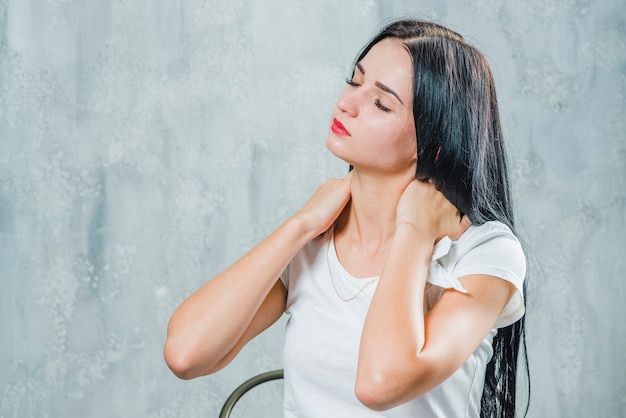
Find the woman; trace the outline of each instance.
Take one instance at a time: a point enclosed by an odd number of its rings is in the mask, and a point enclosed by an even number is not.
[[[188,379],[212,373],[226,366],[247,342],[274,323],[286,311],[289,315],[285,346],[285,417],[378,416],[401,417],[513,416],[515,407],[515,374],[524,314],[523,291],[525,256],[515,235],[506,162],[493,80],[484,57],[454,32],[433,23],[402,19],[387,26],[363,49],[332,114],[326,146],[336,156],[350,164],[351,170],[344,179],[330,179],[319,187],[307,204],[252,250],[185,300],[171,317],[165,349],[166,362],[178,377]]]

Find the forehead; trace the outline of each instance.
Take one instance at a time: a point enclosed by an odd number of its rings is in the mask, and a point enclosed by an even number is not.
[[[413,75],[411,58],[407,49],[400,39],[388,38],[379,42],[372,47],[359,63],[369,78],[372,77],[375,81],[380,82],[391,88],[404,98],[410,98]]]

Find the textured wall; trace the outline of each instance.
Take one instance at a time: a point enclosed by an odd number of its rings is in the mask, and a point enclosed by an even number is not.
[[[626,3],[615,0],[531,0],[517,4],[495,0],[460,1],[360,1],[302,0],[269,6],[263,1],[0,0],[0,417],[214,417],[229,391],[251,374],[281,366],[282,322],[250,344],[231,366],[215,375],[186,382],[174,378],[164,365],[161,352],[168,315],[183,298],[260,239],[302,204],[320,181],[346,171],[324,148],[328,117],[352,59],[363,42],[389,17],[407,14],[436,19],[462,32],[491,58],[497,80],[505,133],[510,142],[520,215],[526,236],[535,253],[528,335],[533,392],[529,417],[621,417],[626,409],[625,215]],[[248,402],[239,409],[246,416],[259,416],[257,408]],[[274,396],[268,387],[253,397]]]

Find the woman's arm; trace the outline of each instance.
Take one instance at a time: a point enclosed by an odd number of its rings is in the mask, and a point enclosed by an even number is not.
[[[468,227],[455,209],[433,186],[414,181],[407,189],[398,206],[397,229],[373,299],[367,315],[362,333],[355,390],[358,398],[371,409],[382,410],[410,401],[438,385],[455,372],[475,350],[493,327],[502,310],[515,290],[513,285],[500,279],[484,275],[468,276],[460,279],[468,294],[448,289],[429,313],[424,315],[424,291],[434,244],[437,240],[446,235],[456,238]]]
[[[303,225],[297,220],[289,220],[254,248],[232,265],[204,285],[181,304],[176,310],[170,319],[164,353],[167,364],[179,378],[189,379],[215,372],[227,364],[241,347],[248,341],[276,321],[284,311],[286,292],[282,283],[277,279],[297,250],[303,246],[307,238],[303,231]]]
[[[321,185],[306,205],[264,240],[232,265],[205,284],[178,307],[170,319],[164,351],[165,360],[172,371],[180,378],[189,379],[215,372],[229,363],[245,344],[276,321],[284,311],[287,293],[279,277],[295,254],[309,241],[326,230],[342,210],[350,196],[349,176],[343,179],[331,179]]]

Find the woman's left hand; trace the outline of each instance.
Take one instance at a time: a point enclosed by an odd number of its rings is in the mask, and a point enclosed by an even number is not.
[[[439,191],[435,187],[433,183],[413,179],[408,185],[402,195],[396,209],[396,225],[403,223],[411,224],[422,233],[432,238],[435,243],[445,236],[455,240],[459,238],[471,224],[467,216],[462,216],[458,209]]]

